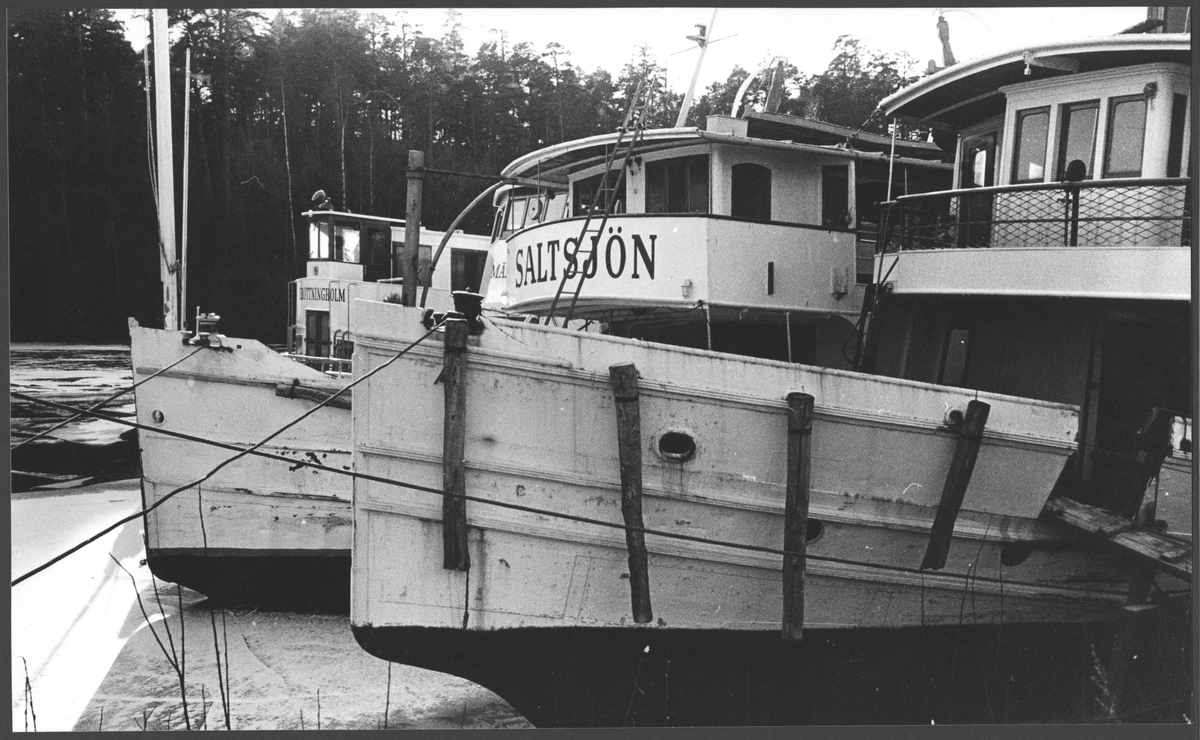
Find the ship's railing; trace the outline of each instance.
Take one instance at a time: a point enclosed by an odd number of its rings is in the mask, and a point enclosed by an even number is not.
[[[966,189],[901,197],[883,204],[877,252],[930,249],[1008,247],[1044,247],[1191,246],[1190,182],[1189,178],[1132,178],[1064,183],[1046,183]]]
[[[352,376],[352,359],[346,358],[323,356],[315,356],[291,353],[282,353],[282,355],[331,376],[340,378]]]

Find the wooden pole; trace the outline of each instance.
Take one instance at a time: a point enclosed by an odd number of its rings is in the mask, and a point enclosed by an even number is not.
[[[461,497],[465,492],[465,389],[463,385],[468,328],[467,321],[459,318],[448,318],[445,323],[443,384],[445,401],[443,460],[443,489],[446,494],[443,498],[443,517],[444,569],[466,571],[471,566],[467,543],[466,501]]]
[[[804,583],[806,564],[806,536],[811,476],[811,433],[814,398],[811,394],[795,392],[788,394],[787,479],[785,498],[784,550],[792,554],[785,555],[783,563],[783,615],[782,636],[784,640],[797,641],[801,639],[804,619]]]
[[[424,152],[411,149],[408,153],[406,221],[405,228],[405,242],[401,258],[401,275],[403,279],[401,296],[403,306],[415,306],[417,279],[417,262],[419,251],[419,235],[422,206],[422,197],[424,176]]]
[[[945,481],[941,499],[931,530],[929,543],[920,569],[940,570],[944,566],[948,555],[955,522],[966,492],[976,461],[990,408],[989,404],[973,399],[969,404],[961,426],[958,443]]]
[[[629,562],[632,609],[635,623],[647,624],[653,620],[649,589],[647,555],[644,538],[641,499],[642,484],[640,414],[637,370],[633,363],[610,365],[610,375],[617,415],[618,446],[622,492],[622,513],[626,527],[637,529],[625,529]]]

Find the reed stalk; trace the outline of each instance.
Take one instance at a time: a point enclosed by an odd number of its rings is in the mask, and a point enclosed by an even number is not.
[[[156,579],[152,576],[152,583],[158,608],[163,619],[163,624],[170,650],[163,642],[149,617],[140,593],[137,588],[136,581],[133,575],[110,553],[110,557],[117,566],[128,575],[134,588],[136,598],[145,623],[149,629],[165,658],[176,674],[179,686],[186,728],[191,731],[190,720],[188,716],[185,683],[184,665],[178,658],[169,624],[159,596]],[[181,650],[183,647],[183,638],[182,627],[183,621],[181,588],[178,587],[181,624]],[[143,724],[142,729],[146,729]]]
[[[392,671],[392,664],[389,660],[387,664],[387,683],[385,697],[385,710],[383,720],[383,729],[388,729],[388,718],[390,710],[390,694]]]
[[[33,731],[37,732],[36,716],[36,712],[34,707],[32,687],[28,672],[27,660],[22,656],[22,660],[25,675],[24,682],[25,716],[25,731],[29,731],[29,721],[32,717],[33,725]]]

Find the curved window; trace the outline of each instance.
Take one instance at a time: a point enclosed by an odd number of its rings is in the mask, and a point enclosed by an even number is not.
[[[769,221],[771,217],[771,171],[766,166],[750,163],[743,163],[732,166],[732,192],[731,215],[736,218]]]

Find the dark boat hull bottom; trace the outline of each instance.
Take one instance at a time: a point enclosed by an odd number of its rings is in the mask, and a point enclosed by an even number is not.
[[[349,552],[321,554],[226,554],[158,553],[148,555],[147,562],[153,574],[160,580],[176,583],[205,595],[218,604],[233,606],[251,606],[264,609],[349,614],[351,558]]]
[[[1129,635],[1153,635],[1160,625],[1137,624],[1135,632],[1122,625],[1025,625],[836,630],[808,629],[799,643],[783,643],[778,633],[604,628],[527,628],[483,632],[439,628],[354,626],[355,639],[369,652],[382,659],[458,675],[492,690],[538,727],[677,726],[1112,722],[1118,685],[1136,687],[1124,698],[1156,690],[1138,670],[1155,664],[1156,677],[1169,662],[1172,675],[1157,682],[1171,687],[1168,697],[1160,689],[1151,697],[1158,712],[1129,717],[1133,721],[1181,722],[1190,702],[1190,643],[1185,634],[1190,620],[1175,618],[1174,633],[1185,646],[1167,649],[1167,658],[1144,649],[1141,659],[1114,669],[1113,660],[1130,649]]]

